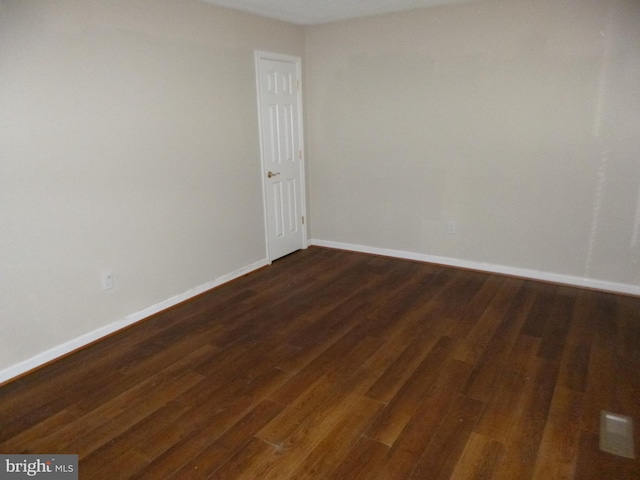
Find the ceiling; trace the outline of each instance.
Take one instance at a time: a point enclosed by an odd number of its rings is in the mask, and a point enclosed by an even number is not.
[[[473,0],[201,0],[208,3],[244,11],[301,25],[309,25],[393,12],[446,4],[459,3]]]

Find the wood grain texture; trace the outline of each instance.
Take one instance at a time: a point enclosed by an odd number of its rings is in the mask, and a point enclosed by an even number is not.
[[[81,479],[374,479],[640,479],[640,462],[598,451],[599,413],[603,408],[635,418],[636,458],[640,457],[640,298],[586,290],[423,263],[321,248],[309,248],[150,318],[0,388],[0,453],[78,453]]]

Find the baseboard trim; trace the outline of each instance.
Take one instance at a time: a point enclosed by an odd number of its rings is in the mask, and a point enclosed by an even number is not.
[[[599,280],[519,268],[487,263],[476,262],[447,257],[436,256],[404,251],[316,239],[312,239],[309,243],[310,245],[386,256],[410,260],[420,261],[499,274],[567,285],[597,290],[636,296],[640,296],[640,286]]]
[[[263,267],[270,263],[267,259],[263,259],[175,296],[130,315],[122,319],[68,341],[0,371],[0,386],[7,382],[45,365],[55,360],[71,353],[127,327],[212,289]]]

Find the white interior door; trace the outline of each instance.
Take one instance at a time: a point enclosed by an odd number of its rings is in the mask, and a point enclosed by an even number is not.
[[[302,135],[300,78],[300,58],[257,52],[256,58],[262,165],[268,256],[270,261],[306,247],[306,233],[304,223],[305,204]]]

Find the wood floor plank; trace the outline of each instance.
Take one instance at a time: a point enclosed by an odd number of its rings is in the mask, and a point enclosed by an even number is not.
[[[600,339],[597,339],[592,342],[590,352],[585,394],[585,403],[583,415],[582,424],[585,429],[595,433],[599,433],[600,411],[613,408],[613,411],[618,411],[619,406],[616,400],[616,381],[615,377],[616,363],[615,352]]]
[[[127,408],[119,414],[112,417],[109,422],[92,429],[83,435],[77,436],[66,444],[66,449],[79,455],[79,458],[83,458],[115,438],[156,411],[181,393],[187,390],[192,386],[201,381],[202,377],[197,374],[190,372],[182,376],[168,382],[156,391],[146,396],[143,402],[138,402],[134,406]]]
[[[186,358],[146,379],[130,389],[112,399],[110,395],[106,396],[104,402],[98,407],[61,428],[37,439],[30,446],[32,451],[45,451],[53,446],[59,449],[80,453],[74,449],[82,449],[85,456],[92,450],[87,450],[88,446],[97,447],[99,442],[109,441],[108,434],[116,429],[115,417],[127,424],[127,416],[137,417],[140,415],[151,414],[154,410],[171,401],[174,396],[198,383],[203,377],[197,374],[185,370],[190,358]],[[87,435],[92,435],[93,441],[88,440]],[[201,352],[195,352],[194,356],[198,356]]]
[[[470,271],[454,270],[448,272],[449,277],[443,289],[435,296],[434,300],[441,303],[444,307],[444,315],[454,318],[462,318],[466,316],[476,316],[483,311],[490,298],[477,297],[476,303],[472,304],[473,308],[469,309],[467,307],[482,287],[487,283],[486,289],[493,293],[496,286],[495,281],[488,284],[489,276]]]
[[[92,393],[101,388],[105,382],[115,385],[122,385],[124,377],[120,372],[107,369],[104,375],[86,375],[83,368],[76,372],[73,368],[69,371],[62,371],[59,377],[53,373],[41,383],[35,382],[32,389],[28,387],[12,394],[1,392],[0,396],[3,406],[0,410],[0,443],[21,432],[32,427],[63,410],[69,411],[70,405],[91,397]],[[124,388],[129,388],[139,382],[133,382]],[[6,388],[11,391],[11,386],[1,388],[0,392]]]
[[[538,351],[540,343],[540,338],[538,338],[526,335],[520,335],[517,338],[511,350],[507,356],[505,362],[505,368],[522,374],[528,376],[536,368],[538,361],[537,362],[536,352]]]
[[[105,464],[116,464],[132,452],[136,452],[136,458],[142,457],[145,461],[134,470],[129,471],[127,477],[144,468],[149,464],[149,458],[140,452],[139,445],[162,429],[164,425],[175,421],[188,407],[177,402],[172,401],[108,442],[95,450],[82,459],[82,476],[94,476],[99,478]]]
[[[459,348],[455,352],[454,357],[475,365],[474,369],[463,390],[463,394],[484,402],[492,395],[495,384],[504,367],[505,359],[513,347],[514,335],[509,335],[505,329],[498,333],[506,318],[512,318],[521,304],[522,299],[519,295],[522,290],[523,282],[515,279],[508,279],[503,283],[501,288],[481,316]]]
[[[44,436],[48,435],[52,432],[58,431],[67,425],[77,420],[77,416],[72,414],[66,410],[62,410],[46,418],[32,427],[26,428],[14,436],[9,438],[4,442],[0,444],[0,452],[8,452],[25,453],[31,450],[34,443]]]
[[[205,402],[191,408],[173,422],[165,425],[161,430],[147,436],[145,443],[138,445],[137,450],[152,462],[134,478],[167,478],[238,422],[262,401],[290,375],[284,372],[274,369],[267,372],[245,391],[238,391],[229,397],[227,393],[220,390]]]
[[[507,345],[512,346],[520,335],[524,324],[528,321],[528,316],[536,299],[537,291],[534,287],[536,284],[531,281],[524,281],[515,296],[503,318],[500,324],[494,332],[494,339],[505,342]]]
[[[631,358],[636,361],[640,361],[640,312],[634,298],[626,297],[619,297],[619,308],[618,310],[619,318],[618,322],[619,326],[619,353],[626,358]]]
[[[328,412],[333,415],[350,407],[368,389],[375,379],[371,372],[361,369],[350,375],[346,375],[342,378],[333,378],[321,377],[306,391],[290,404],[286,406],[281,414],[258,432],[256,436],[275,445],[285,444],[296,437],[296,432],[302,429],[308,430],[319,423],[326,421]],[[336,420],[329,416],[328,420]]]
[[[501,372],[498,378],[492,395],[486,400],[487,405],[474,430],[476,432],[488,438],[494,439],[504,444],[506,441],[520,412],[522,401],[522,397],[525,393],[525,387],[527,383],[526,377],[520,373],[506,369]]]
[[[361,436],[355,446],[351,449],[343,460],[332,473],[325,478],[335,480],[369,480],[377,471],[378,467],[388,450],[388,446],[380,443],[365,436]]]
[[[451,339],[446,337],[441,337],[438,342],[420,364],[376,420],[367,432],[367,436],[387,445],[392,445],[399,434],[409,421],[414,413],[418,409],[428,390],[438,378],[442,368],[447,364],[456,343]]]
[[[473,323],[463,341],[459,345],[454,354],[454,358],[473,364],[481,357],[485,349],[493,337],[504,316],[509,310],[511,304],[515,298],[519,287],[518,282],[508,281],[502,281],[492,288],[496,290],[489,303],[477,319]]]
[[[354,376],[345,378],[341,386],[313,412],[305,416],[286,437],[281,436],[278,443],[268,442],[274,444],[278,447],[277,453],[263,464],[258,477],[267,480],[277,480],[281,478],[296,478],[298,471],[305,460],[309,451],[316,448],[335,428],[361,399],[363,393],[373,381],[374,377],[371,372],[361,369]],[[261,431],[255,436],[264,439],[266,434]],[[270,422],[264,430],[268,430],[272,426]],[[287,415],[286,408],[281,417]],[[279,418],[271,422],[277,424]],[[280,428],[284,425],[280,422]]]
[[[260,479],[290,480],[339,478],[376,480],[437,479],[640,479],[640,460],[619,457],[598,450],[599,412],[606,409],[633,417],[637,454],[640,458],[640,298],[366,254],[310,247],[151,317],[16,380],[0,385],[0,453],[79,453],[81,479]]]
[[[311,480],[328,477],[329,473],[333,472],[344,459],[382,408],[384,404],[362,396],[344,416],[314,449],[310,451],[298,467],[295,476],[296,480]]]
[[[192,458],[173,475],[171,479],[195,480],[208,478],[217,470],[231,457],[250,441],[253,436],[266,424],[282,411],[283,406],[269,400],[265,400],[259,404],[233,426],[222,435]]]
[[[279,449],[275,446],[271,445],[253,437],[250,441],[239,450],[224,463],[209,479],[214,480],[224,480],[246,478],[260,478],[258,473],[261,467],[271,455]]]
[[[576,298],[572,295],[563,293],[568,287],[561,287],[555,298],[553,307],[550,313],[550,317],[546,323],[541,338],[541,342],[537,354],[541,358],[556,361],[560,359],[565,346],[566,339],[570,325],[571,316]]]
[[[450,308],[454,303],[447,303],[449,310],[447,314],[452,318],[456,320],[456,326],[451,336],[467,339],[474,327],[477,327],[478,320],[491,303],[500,290],[505,278],[498,276],[487,276],[483,279],[478,277],[479,287],[477,290],[471,290],[473,293],[468,300],[463,300],[454,308]],[[472,285],[476,283],[472,281]]]
[[[428,391],[413,414],[403,427],[386,456],[376,479],[408,478],[414,470],[417,463],[427,448],[439,426],[452,407],[471,370],[471,366],[453,358],[441,371],[437,380]],[[372,434],[377,433],[372,429]]]
[[[509,346],[500,340],[492,339],[484,350],[482,354],[474,364],[474,368],[461,392],[467,396],[485,402],[492,396],[499,378],[505,369],[504,364],[504,360],[508,352]]]
[[[584,395],[565,388],[556,388],[545,427],[539,451],[537,456],[533,478],[537,480],[552,479],[573,479],[577,459],[580,434],[580,422],[584,401]]]
[[[367,393],[367,397],[386,403],[390,402],[399,390],[414,373],[416,369],[437,344],[440,338],[431,331],[425,331],[423,335],[419,335],[411,342],[385,371]]]
[[[559,386],[565,387],[577,392],[584,392],[586,388],[587,382],[589,361],[591,349],[590,343],[579,343],[567,342],[564,351],[564,355],[561,364],[558,383]]]
[[[272,400],[286,405],[292,402],[310,386],[322,376],[329,378],[333,376],[338,376],[344,371],[350,369],[354,370],[362,366],[379,348],[382,343],[381,340],[369,337],[362,337],[359,332],[351,331],[319,355],[316,359],[295,375],[277,391],[271,396]]]
[[[474,479],[486,479],[495,478],[494,473],[499,462],[504,453],[504,445],[497,441],[472,432],[462,454],[451,475],[451,479],[467,480]],[[557,477],[547,477],[550,479]]]
[[[280,361],[278,367],[290,372],[297,373],[304,368],[311,370],[324,368],[324,363],[331,361],[332,356],[326,354],[330,348],[341,349],[340,342],[347,339],[343,338],[355,328],[365,315],[362,311],[370,300],[372,293],[366,289],[350,297],[348,302],[338,302],[335,307],[319,315],[310,326],[303,326],[299,334],[287,339],[287,343],[299,349],[298,354]],[[364,334],[356,334],[355,337],[362,337]],[[318,334],[316,330],[321,330],[323,334]],[[317,323],[319,327],[314,327]]]
[[[462,395],[459,395],[435,432],[432,439],[427,448],[417,463],[409,479],[448,479],[456,466],[474,427],[486,405],[482,402]]]
[[[148,464],[147,460],[134,450],[124,450],[119,457],[114,458],[110,464],[111,478],[129,478]],[[82,462],[78,470],[79,478],[90,480],[100,480],[104,479],[104,474],[106,461],[100,463],[97,459],[98,464],[92,463],[90,466]]]
[[[554,303],[556,292],[559,286],[551,284],[544,284],[540,285],[536,285],[538,291],[536,298],[528,315],[525,323],[521,331],[522,334],[538,338],[542,336],[546,325],[549,320]]]
[[[266,342],[256,343],[252,342],[247,345],[242,345],[237,348],[233,347],[219,351],[215,356],[208,358],[205,365],[199,364],[193,370],[206,377],[207,381],[190,390],[187,402],[195,404],[205,401],[211,396],[212,392],[223,388],[227,390],[230,385],[241,388],[256,378],[273,369],[282,359],[295,354],[295,350],[288,345],[275,342]],[[263,362],[255,362],[256,358],[264,357]]]
[[[557,364],[541,359],[533,376],[525,386],[521,400],[522,404],[518,410],[518,414],[505,442],[505,449],[511,453],[504,458],[496,470],[496,478],[530,478],[533,473],[535,463],[545,427],[555,386],[558,368]]]
[[[133,395],[142,395],[138,390],[149,386],[149,379],[154,379],[158,384],[164,378],[172,378],[183,373],[192,372],[192,364],[196,364],[215,353],[215,348],[208,345],[195,347],[179,356],[172,357],[170,361],[163,360],[156,364],[156,368],[149,369],[147,375],[133,375],[123,379],[115,385],[111,384],[106,384],[97,389],[93,395],[89,395],[74,403],[68,409],[78,416],[82,416],[92,412],[94,416],[96,411],[110,399],[118,399],[127,401]],[[144,369],[150,368],[145,365]],[[151,389],[154,386],[152,381]],[[150,359],[150,363],[155,362]]]

